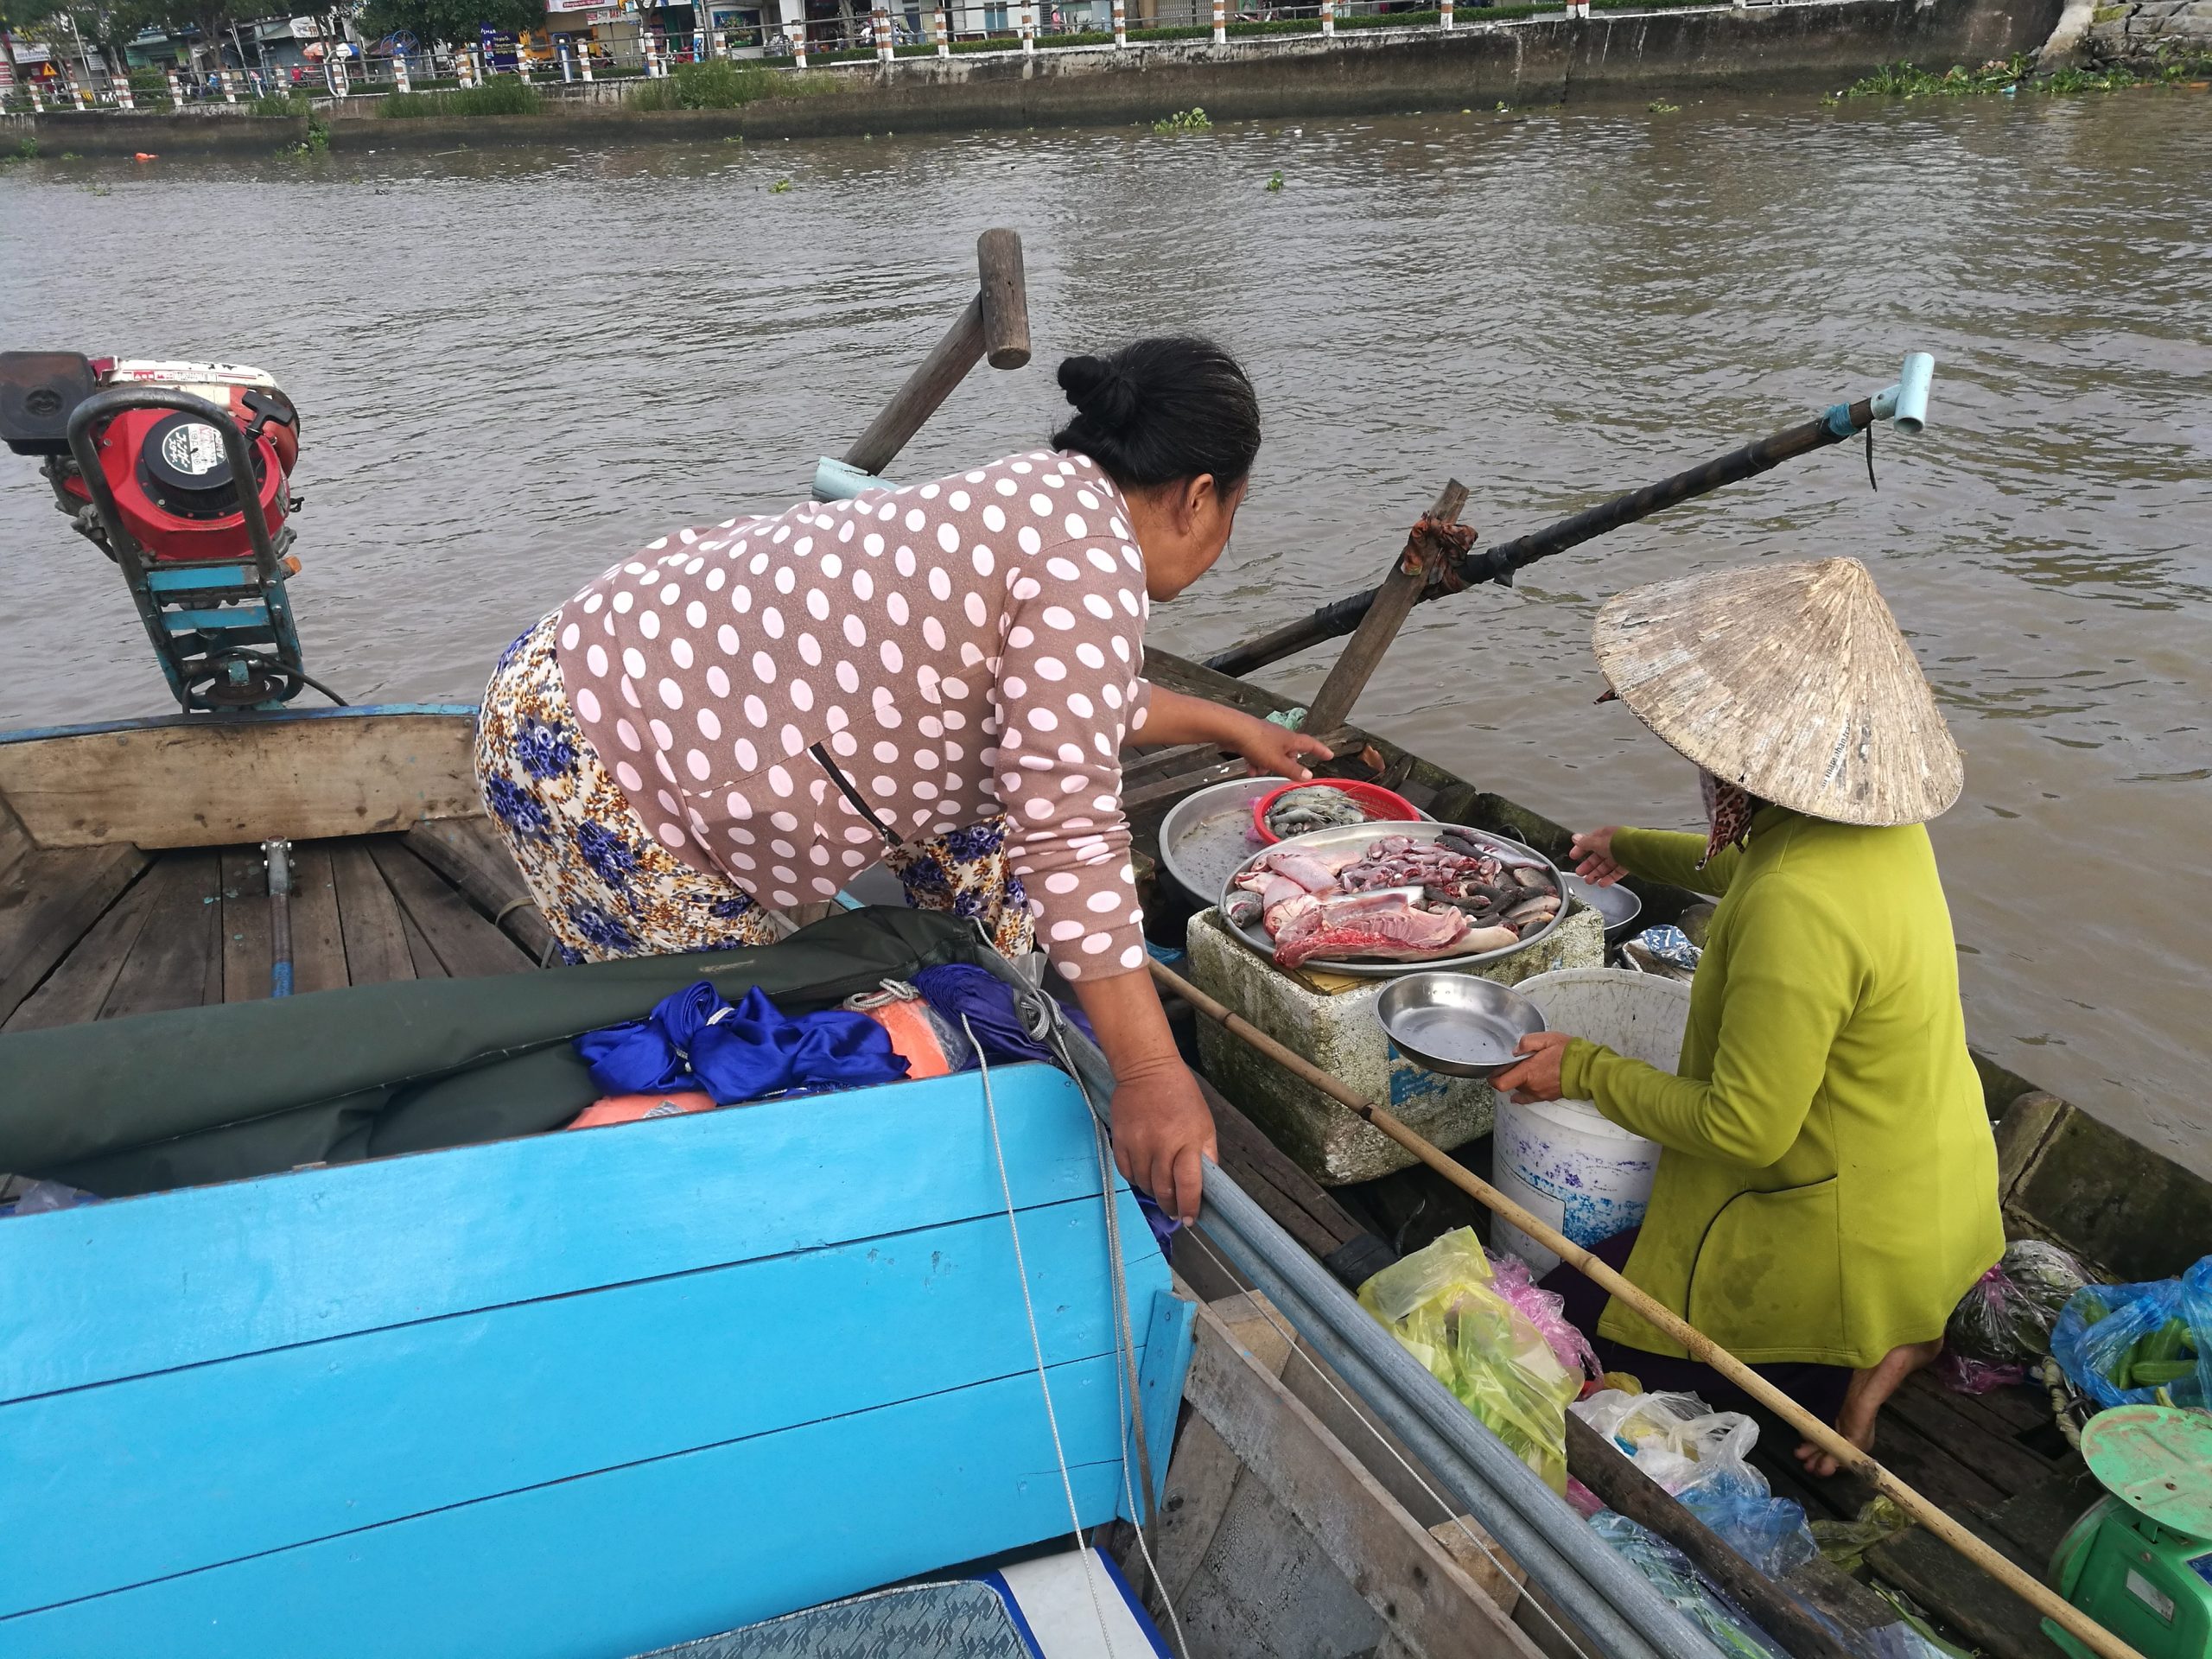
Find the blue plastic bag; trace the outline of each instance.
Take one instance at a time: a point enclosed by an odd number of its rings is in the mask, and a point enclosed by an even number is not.
[[[1679,1494],[1679,1501],[1743,1558],[1770,1580],[1780,1580],[1797,1567],[1809,1563],[1819,1553],[1802,1507],[1794,1500],[1755,1493],[1716,1482],[1688,1488]]]
[[[2050,1351],[2073,1386],[2103,1408],[2134,1403],[2163,1403],[2201,1408],[2212,1400],[2212,1256],[2206,1256],[2177,1279],[2135,1284],[2087,1287],[2069,1298],[2051,1331]],[[2120,1372],[2139,1343],[2177,1319],[2186,1327],[2196,1354],[2196,1371],[2160,1387],[2122,1387]]]

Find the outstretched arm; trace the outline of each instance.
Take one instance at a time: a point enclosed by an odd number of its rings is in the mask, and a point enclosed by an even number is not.
[[[1312,778],[1306,761],[1330,759],[1331,750],[1317,740],[1227,706],[1155,686],[1150,686],[1143,719],[1133,729],[1145,743],[1164,745],[1210,742],[1244,756],[1255,767],[1301,783]]]

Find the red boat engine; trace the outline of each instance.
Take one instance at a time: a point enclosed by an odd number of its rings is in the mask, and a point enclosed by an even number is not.
[[[298,568],[289,518],[301,505],[289,487],[300,450],[297,409],[269,374],[244,365],[90,358],[67,353],[0,353],[0,440],[17,454],[40,456],[61,510],[121,567],[172,689],[184,709],[223,711],[281,706],[308,683],[283,583]]]

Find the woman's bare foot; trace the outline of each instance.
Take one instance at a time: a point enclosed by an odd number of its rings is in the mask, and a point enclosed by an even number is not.
[[[1873,1367],[1855,1370],[1834,1425],[1840,1435],[1864,1452],[1872,1450],[1878,1410],[1911,1374],[1932,1363],[1943,1351],[1941,1338],[1930,1342],[1895,1347]],[[1798,1446],[1795,1454],[1810,1474],[1824,1478],[1835,1474],[1840,1465],[1835,1458],[1808,1441]]]

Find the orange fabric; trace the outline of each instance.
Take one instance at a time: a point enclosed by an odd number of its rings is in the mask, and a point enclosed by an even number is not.
[[[938,1039],[925,1001],[902,997],[862,1011],[882,1027],[890,1037],[894,1052],[909,1061],[909,1080],[947,1075],[954,1069]]]
[[[704,1092],[682,1091],[675,1092],[637,1094],[604,1097],[590,1105],[566,1127],[571,1130],[715,1109],[714,1101]]]

